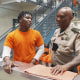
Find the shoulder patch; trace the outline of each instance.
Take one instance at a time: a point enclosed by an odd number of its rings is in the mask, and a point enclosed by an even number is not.
[[[76,28],[72,28],[71,30],[76,33],[80,33],[80,29]]]

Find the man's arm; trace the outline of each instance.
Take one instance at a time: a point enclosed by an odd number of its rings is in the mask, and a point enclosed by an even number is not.
[[[70,69],[79,65],[80,63],[80,55],[77,56],[70,62],[64,65],[69,66]]]
[[[31,63],[35,64],[36,62],[37,61],[38,61],[40,57],[41,57],[44,52],[44,44],[39,47],[37,52],[34,58],[31,62]]]
[[[56,75],[60,73],[61,74],[62,74],[66,71],[70,70],[80,64],[80,55],[77,56],[71,61],[64,65],[57,65],[51,69],[51,73],[54,75]]]
[[[6,46],[5,47],[4,45],[2,54],[2,58],[3,60],[5,56],[6,58],[6,56],[10,57],[11,49],[10,47]]]
[[[4,46],[3,49],[2,58],[4,62],[3,69],[4,67],[5,72],[9,73],[9,75],[12,71],[11,67],[15,65],[13,63],[10,59],[10,56],[11,48],[7,46]]]

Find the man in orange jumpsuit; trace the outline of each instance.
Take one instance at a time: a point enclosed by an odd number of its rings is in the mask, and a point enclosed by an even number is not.
[[[12,61],[10,59],[10,53],[12,48],[13,50],[13,60],[16,61],[20,61],[22,62],[35,64],[39,59],[43,53],[44,51],[44,42],[40,33],[36,30],[30,28],[30,27],[32,23],[32,14],[28,12],[24,11],[23,11],[19,14],[18,18],[20,25],[21,26],[17,29],[8,34],[5,41],[3,50],[2,57],[4,61],[5,62],[4,67],[3,67],[6,72],[11,73],[11,66],[12,66],[14,65]],[[36,51],[36,47],[38,47],[38,50],[36,54]]]

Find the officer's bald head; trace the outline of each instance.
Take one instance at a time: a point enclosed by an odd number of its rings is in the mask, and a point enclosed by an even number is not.
[[[59,9],[58,13],[59,11],[62,12],[63,12],[67,15],[71,17],[73,16],[73,12],[71,8],[69,7],[61,7],[63,8]]]
[[[60,26],[62,30],[64,30],[68,27],[70,23],[73,18],[73,12],[71,8],[69,7],[61,7],[63,8],[59,9],[59,12],[58,10],[56,21],[57,19],[57,25]]]

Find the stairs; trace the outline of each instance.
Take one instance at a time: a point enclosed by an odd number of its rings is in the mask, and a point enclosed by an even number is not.
[[[56,23],[56,16],[58,9],[64,6],[68,6],[67,5],[71,7],[71,3],[70,0],[63,0],[65,1],[61,2],[57,5],[55,5],[57,6],[53,8],[52,6],[52,8],[45,6],[46,7],[42,6],[42,3],[41,6],[37,11],[36,9],[33,13],[34,18],[33,16],[33,25],[31,27],[39,31],[41,34],[43,38],[45,43],[51,42],[50,41],[50,40],[57,26]],[[0,51],[0,55],[2,52],[3,45],[5,38],[4,36],[4,38],[0,40],[0,48],[1,46]],[[35,12],[36,10],[36,14]],[[28,1],[29,1],[30,0],[28,0]],[[39,4],[39,6],[40,6],[40,5]],[[53,4],[53,6],[54,6],[54,5]]]

